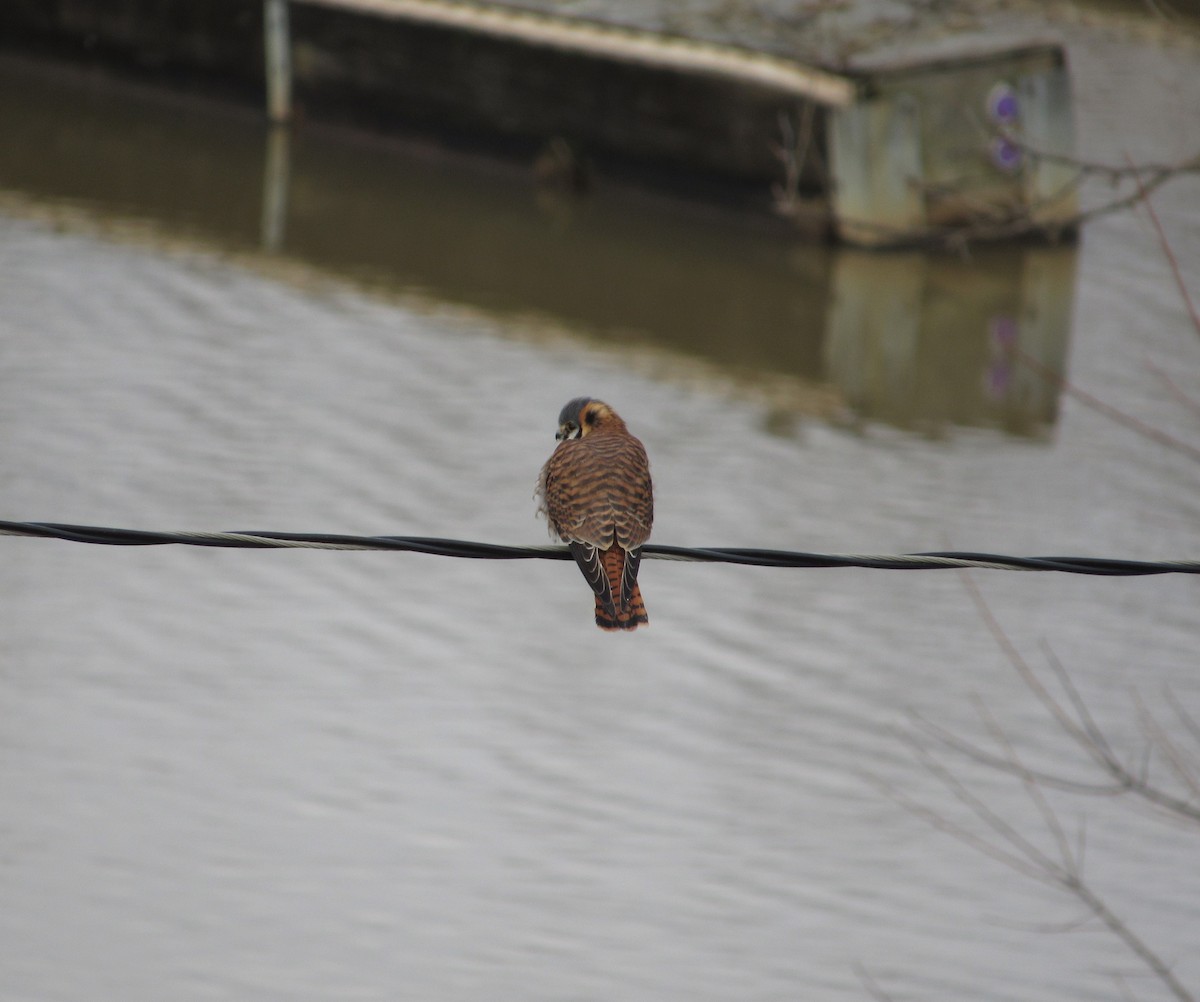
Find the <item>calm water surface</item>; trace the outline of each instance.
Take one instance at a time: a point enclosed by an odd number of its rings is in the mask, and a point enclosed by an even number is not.
[[[767,570],[645,562],[641,579],[653,627],[624,638],[595,630],[586,584],[568,564],[458,561],[413,555],[104,548],[8,537],[0,545],[0,999],[863,999],[862,967],[897,1000],[1117,998],[1116,972],[1144,999],[1165,997],[1102,927],[1046,932],[1082,918],[1078,905],[936,831],[883,795],[869,777],[951,819],[972,820],[905,744],[914,713],[987,744],[977,700],[1031,762],[1095,778],[1014,673],[953,573]],[[891,262],[934,271],[912,351],[854,336],[880,278],[859,262],[714,223],[542,205],[514,178],[435,186],[409,156],[315,142],[295,155],[282,258],[261,258],[261,135],[234,122],[215,129],[254,166],[249,188],[171,145],[177,111],[138,111],[165,184],[155,191],[132,160],[115,191],[113,110],[96,96],[79,98],[71,128],[42,115],[43,152],[4,147],[0,225],[0,511],[4,517],[151,528],[263,529],[422,534],[519,543],[545,541],[530,495],[562,402],[584,392],[614,403],[650,450],[657,488],[656,541],[868,552],[961,548],[1173,559],[1200,556],[1200,467],[1002,364],[990,323],[1029,301],[1029,273],[1067,283],[1066,331],[1045,322],[1038,357],[1064,360],[1075,385],[1194,446],[1200,421],[1177,391],[1200,397],[1200,348],[1147,215],[1110,216],[1089,227],[1077,259],[982,253],[970,262]],[[1110,580],[980,572],[975,579],[1019,650],[1044,673],[1050,644],[1118,750],[1137,758],[1146,744],[1132,693],[1188,747],[1164,689],[1200,716],[1198,583],[1188,578]],[[1086,877],[1194,991],[1200,991],[1198,836],[1124,801],[1062,795],[1052,800],[1070,837],[1086,831]],[[1171,161],[1200,147],[1200,49],[1161,47],[1078,27],[1072,37],[1082,156]],[[1200,293],[1200,184],[1193,178],[1162,188],[1154,202],[1194,296]],[[943,757],[987,803],[1048,852],[1055,843],[1018,783],[981,767]],[[314,180],[337,158],[398,179],[393,199],[357,208],[388,223],[371,230]],[[420,205],[440,207],[451,233],[433,244]],[[8,133],[35,127],[3,87]],[[95,186],[80,181],[79,136],[93,143]]]

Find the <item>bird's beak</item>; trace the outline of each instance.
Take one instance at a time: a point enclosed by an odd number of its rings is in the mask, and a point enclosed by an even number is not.
[[[562,442],[568,437],[567,433],[565,429],[560,428],[555,435],[556,441]]]

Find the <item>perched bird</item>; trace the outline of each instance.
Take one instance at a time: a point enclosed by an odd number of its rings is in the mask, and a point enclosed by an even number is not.
[[[652,486],[647,455],[641,442],[628,431],[625,423],[606,403],[582,396],[567,403],[560,413],[556,448],[541,470],[536,494],[553,534],[565,541],[595,594],[595,618],[598,626],[606,630],[632,630],[649,623],[637,580],[642,547],[649,538],[653,517]]]

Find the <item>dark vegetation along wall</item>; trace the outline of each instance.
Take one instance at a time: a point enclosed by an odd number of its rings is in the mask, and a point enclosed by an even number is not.
[[[0,5],[0,44],[9,49],[63,57],[85,63],[106,65],[133,75],[153,78],[175,85],[215,92],[235,92],[248,99],[257,99],[263,88],[263,4],[254,0],[53,0],[5,0]]]

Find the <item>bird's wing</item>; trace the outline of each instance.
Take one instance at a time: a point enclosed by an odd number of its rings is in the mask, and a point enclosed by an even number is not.
[[[586,543],[571,541],[568,544],[570,550],[588,583],[609,614],[615,618],[616,610],[614,598],[602,559],[603,551],[597,547]]]

